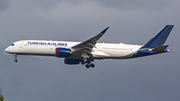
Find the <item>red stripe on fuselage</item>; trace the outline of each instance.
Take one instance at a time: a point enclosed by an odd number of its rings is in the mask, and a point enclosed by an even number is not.
[[[64,62],[66,65],[66,58],[64,58]]]
[[[55,56],[57,56],[57,47],[55,50]]]

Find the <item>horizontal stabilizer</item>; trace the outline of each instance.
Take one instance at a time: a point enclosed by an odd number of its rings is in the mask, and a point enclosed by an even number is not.
[[[152,51],[157,52],[161,52],[165,50],[169,45],[164,45],[160,46],[152,50]]]
[[[166,25],[157,35],[149,40],[141,49],[144,48],[155,48],[163,45],[165,42],[171,31],[174,26],[175,25]]]

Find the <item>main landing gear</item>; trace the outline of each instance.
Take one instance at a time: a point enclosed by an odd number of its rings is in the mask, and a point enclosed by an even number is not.
[[[15,58],[14,62],[18,62],[16,53],[15,56],[14,54]]]
[[[85,60],[87,61],[84,60],[80,62],[82,63],[80,64],[84,65],[86,66],[84,67],[88,68],[92,67],[93,68],[96,66],[92,63],[91,62],[90,60]],[[85,64],[86,64],[87,65],[85,65]]]

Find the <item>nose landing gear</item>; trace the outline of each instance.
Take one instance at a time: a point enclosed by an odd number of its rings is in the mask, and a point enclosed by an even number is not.
[[[15,56],[14,54],[15,58],[14,62],[18,62],[16,53]]]

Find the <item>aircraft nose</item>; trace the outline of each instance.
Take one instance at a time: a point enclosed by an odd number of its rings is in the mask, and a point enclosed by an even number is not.
[[[10,48],[8,47],[4,50],[7,52],[11,51],[10,50]]]

